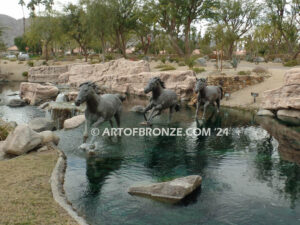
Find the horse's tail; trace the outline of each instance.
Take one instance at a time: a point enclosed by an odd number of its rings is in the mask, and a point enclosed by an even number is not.
[[[121,101],[122,102],[126,100],[126,97],[120,94],[116,94],[116,95]]]
[[[175,106],[175,110],[177,113],[180,109],[180,105],[177,103]]]
[[[223,97],[223,90],[221,86],[219,86],[221,93],[221,98],[220,99],[224,98]]]

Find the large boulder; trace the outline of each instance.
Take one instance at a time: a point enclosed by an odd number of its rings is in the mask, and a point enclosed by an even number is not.
[[[258,117],[259,116],[269,116],[274,117],[275,116],[273,112],[269,110],[261,109],[257,112]]]
[[[201,185],[202,180],[201,176],[197,175],[190,175],[192,176],[188,176],[180,178],[179,178],[166,182],[158,183],[145,186],[130,187],[128,191],[131,194],[150,196],[151,197],[160,200],[173,202],[177,202],[179,201],[191,193]]]
[[[55,128],[55,124],[53,120],[51,119],[40,117],[36,118],[35,118],[28,123],[29,127],[33,130],[37,132],[41,132],[43,131],[50,130],[50,131],[54,129]]]
[[[48,131],[44,131],[39,133],[42,137],[42,145],[45,145],[49,143],[55,143],[53,144],[58,145],[60,139],[54,132],[47,130]]]
[[[7,154],[17,155],[21,155],[26,153],[34,149],[40,145],[42,143],[43,137],[39,134],[34,131],[27,125],[18,125],[13,132],[9,134],[5,141],[3,145],[3,151]]]
[[[150,72],[149,63],[143,60],[137,61],[132,61],[123,59],[120,59],[100,64],[84,65],[69,65],[70,70],[59,77],[60,82],[65,83],[73,87],[77,87],[82,83],[88,80],[95,82],[99,85],[100,89],[106,92],[116,92],[124,94],[133,94],[141,96],[145,96],[144,92],[144,88],[147,84],[150,78],[157,76],[161,78],[165,83],[167,88],[175,90],[182,100],[188,100],[193,92],[194,82],[195,84],[195,78],[192,71],[178,71]]]
[[[31,67],[28,72],[28,81],[31,82],[36,82],[41,83],[52,82],[56,83],[58,80],[59,75],[68,71],[68,66],[66,65],[62,66],[45,66],[35,67]]]
[[[36,83],[22,82],[20,86],[20,97],[30,104],[31,105],[36,105],[44,102],[50,100],[54,100],[58,94],[59,91],[57,87],[53,85],[47,84],[43,85]]]
[[[79,116],[75,116],[69,119],[66,119],[64,122],[64,128],[67,129],[72,129],[77,127],[83,123],[84,121],[85,123],[85,115],[77,115]]]
[[[7,104],[7,106],[14,107],[21,107],[26,105],[26,102],[24,100],[17,98],[13,98],[15,99],[10,99]]]
[[[271,110],[288,109],[300,110],[300,68],[295,68],[286,72],[285,77],[285,84],[281,87],[276,89],[265,91],[263,94],[262,108]]]

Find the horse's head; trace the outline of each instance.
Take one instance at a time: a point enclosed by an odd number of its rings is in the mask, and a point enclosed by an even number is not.
[[[201,91],[206,85],[207,87],[207,79],[203,78],[199,78],[201,79],[196,78],[195,91],[197,93]]]
[[[91,82],[87,82],[80,84],[79,88],[80,88],[78,95],[75,101],[75,105],[78,106],[83,103],[87,101],[89,97],[90,96],[97,92],[98,88],[96,84]]]
[[[162,82],[161,79],[158,77],[154,77],[150,79],[147,85],[144,90],[144,94],[145,92],[146,94],[154,90],[158,87],[166,88],[165,87],[163,80]]]

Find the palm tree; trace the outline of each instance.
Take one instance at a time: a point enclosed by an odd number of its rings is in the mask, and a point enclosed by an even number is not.
[[[20,0],[18,4],[21,5],[22,9],[23,17],[23,25],[24,35],[25,33],[25,19],[24,8],[25,4],[24,0]]]

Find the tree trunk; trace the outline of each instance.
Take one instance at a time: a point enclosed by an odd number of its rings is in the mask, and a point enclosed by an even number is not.
[[[121,31],[120,35],[121,39],[121,43],[122,53],[125,59],[127,58],[126,51],[126,42],[124,36],[124,35]]]
[[[186,58],[189,58],[190,54],[190,19],[187,23],[185,31],[185,54]]]
[[[228,54],[230,54],[228,56],[230,60],[232,58],[234,47],[234,40],[230,45]]]
[[[176,51],[179,56],[183,56],[184,54],[184,53],[180,47],[179,46],[175,38],[170,35],[168,36],[170,36],[170,40],[173,47],[175,51]]]

